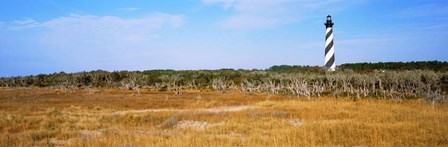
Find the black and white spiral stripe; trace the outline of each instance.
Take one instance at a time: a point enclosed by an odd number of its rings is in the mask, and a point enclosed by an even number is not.
[[[330,71],[335,71],[336,66],[335,61],[333,38],[333,32],[332,27],[327,27],[326,30],[326,40],[325,57],[325,67]]]

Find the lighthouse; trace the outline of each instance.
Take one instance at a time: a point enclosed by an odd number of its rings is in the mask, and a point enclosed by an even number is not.
[[[329,71],[335,71],[336,66],[335,61],[334,49],[333,34],[333,28],[334,23],[333,23],[330,15],[328,15],[327,18],[325,25],[326,27],[326,34],[325,53],[325,68]]]

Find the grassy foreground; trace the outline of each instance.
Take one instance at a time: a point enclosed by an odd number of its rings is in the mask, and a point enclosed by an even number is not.
[[[333,98],[325,97],[308,99],[279,95],[271,96],[253,93],[244,94],[240,93],[220,93],[204,91],[188,91],[181,95],[174,95],[170,92],[141,91],[139,95],[132,91],[115,89],[103,89],[91,91],[64,91],[52,89],[28,88],[0,88],[0,146],[156,146],[340,146],[448,146],[448,105],[432,105],[420,100],[405,100],[400,102],[391,100],[364,99],[355,101],[348,98]]]

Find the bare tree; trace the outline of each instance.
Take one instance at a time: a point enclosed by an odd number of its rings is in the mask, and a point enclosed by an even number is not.
[[[277,84],[273,79],[269,78],[268,79],[264,79],[262,82],[261,87],[262,91],[265,91],[269,96],[270,97],[275,94],[278,94],[278,92],[281,88],[280,84]]]
[[[181,83],[182,77],[178,75],[173,75],[165,77],[164,77],[163,81],[164,80],[166,81],[166,85],[168,89],[169,90],[173,92],[177,95],[181,95],[183,93],[183,89],[184,87]]]
[[[212,80],[212,88],[216,91],[218,91],[224,93],[229,91],[231,87],[235,86],[234,85],[233,82],[229,82],[224,78],[219,77]]]
[[[198,85],[196,84],[196,80],[195,79],[191,79],[191,80],[187,82],[186,88],[191,89],[198,89]]]
[[[140,84],[137,82],[139,81],[138,77],[140,77],[140,76],[134,73],[135,74],[130,74],[129,77],[129,87],[131,87],[131,89],[136,90],[139,95],[140,93]]]
[[[241,90],[243,93],[246,92],[256,92],[260,91],[260,84],[256,83],[258,82],[256,81],[246,79],[242,81],[241,86]]]
[[[318,97],[320,97],[322,92],[326,89],[325,88],[324,85],[322,81],[315,81],[313,87],[314,85],[314,90]]]
[[[199,84],[201,83],[197,83],[196,80],[199,76],[199,75],[195,73],[195,74],[192,75],[189,79],[186,84],[186,88],[189,89],[193,89],[195,90],[199,88],[200,86]]]
[[[5,87],[9,87],[9,85],[7,81],[6,83],[6,79],[2,78],[0,80],[1,85],[0,86]]]
[[[286,87],[287,87],[288,90],[299,98],[301,96],[306,96],[309,100],[311,99],[310,90],[309,92],[307,81],[302,79],[302,80],[297,79],[299,78],[291,77],[289,82]]]
[[[140,83],[141,79],[142,76],[137,74],[138,73],[132,73],[128,74],[128,77],[120,82],[122,88],[123,86],[126,89],[130,90],[134,90],[138,93],[136,94],[141,94],[140,91],[140,85],[141,87]]]

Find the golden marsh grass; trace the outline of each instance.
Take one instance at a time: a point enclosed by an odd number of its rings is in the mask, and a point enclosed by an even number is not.
[[[62,91],[53,89],[33,88],[0,88],[0,146],[160,146],[448,146],[448,107],[444,105],[432,105],[420,100],[405,100],[400,102],[391,100],[364,99],[355,101],[349,98],[335,98],[325,97],[308,99],[281,95],[268,96],[263,94],[221,93],[202,91],[187,91],[180,95],[174,95],[170,92],[162,92],[141,90],[141,95],[132,91],[115,89],[99,89],[92,93],[80,90],[74,91]]]

